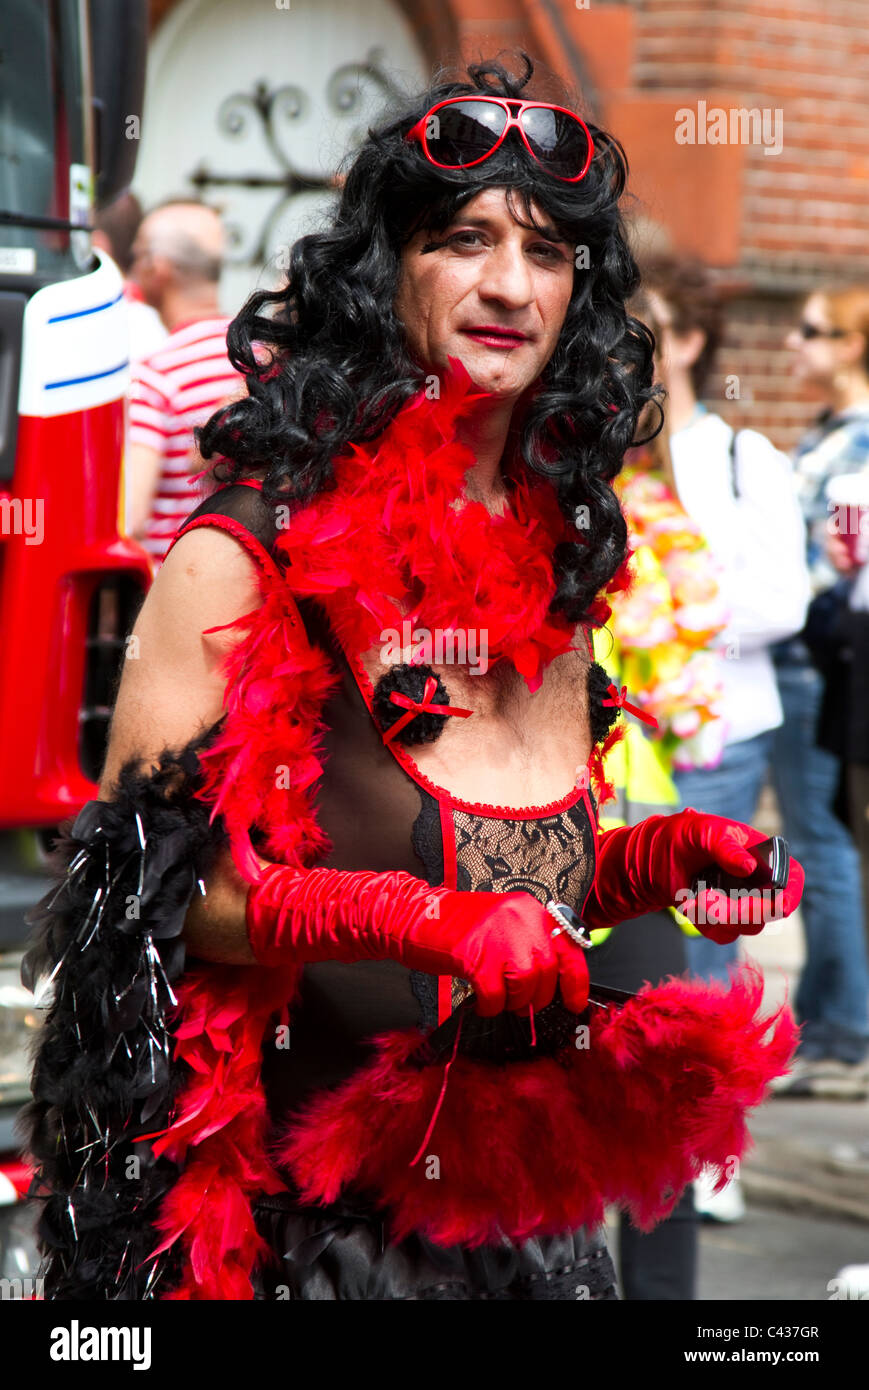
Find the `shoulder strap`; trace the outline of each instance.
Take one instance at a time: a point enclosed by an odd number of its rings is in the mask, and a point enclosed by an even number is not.
[[[261,497],[261,483],[255,480],[244,480],[233,484],[224,484],[213,494],[202,501],[189,515],[173,537],[169,550],[187,532],[203,526],[217,527],[230,533],[247,551],[261,572],[271,578],[282,579],[286,572],[286,565],[275,548],[280,531],[273,510]],[[289,620],[304,633],[309,643],[312,639],[311,611],[305,599],[291,599],[289,594],[285,597],[295,616]]]
[[[197,506],[182,523],[172,540],[168,550],[189,531],[207,525],[228,531],[242,544],[260,569],[273,576],[283,572],[274,547],[279,534],[273,509],[264,502],[261,495],[262,484],[255,480],[244,480],[233,484],[224,484]]]

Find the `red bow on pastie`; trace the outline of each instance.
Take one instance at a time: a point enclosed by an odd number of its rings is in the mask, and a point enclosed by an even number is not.
[[[407,711],[382,735],[384,744],[390,742],[417,714],[428,713],[443,715],[455,715],[461,717],[469,717],[474,711],[448,705],[431,703],[437,688],[437,680],[433,675],[426,678],[422,701],[415,701],[410,697],[396,691],[390,693],[390,701]]]
[[[658,722],[656,718],[646,713],[633,704],[627,701],[627,691],[624,685],[620,692],[612,682],[608,687],[608,694],[611,698],[605,698],[600,702],[606,706],[614,707],[625,710],[633,714],[654,728],[658,728]]]

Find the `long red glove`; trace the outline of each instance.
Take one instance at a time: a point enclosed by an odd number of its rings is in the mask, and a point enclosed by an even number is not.
[[[578,1013],[585,1008],[588,996],[588,973],[582,949],[565,935],[552,936],[556,924],[539,901],[529,893],[462,892],[434,887],[406,872],[352,872],[327,868],[303,870],[274,864],[247,895],[246,922],[251,949],[257,960],[267,965],[335,960],[349,963],[365,959],[390,959],[425,973],[451,975],[468,980],[475,990],[480,1015],[491,1016],[505,1010],[541,1009],[551,1001],[559,984],[566,1007]]]
[[[749,876],[758,866],[745,847],[760,843],[767,837],[748,825],[688,809],[676,814],[651,816],[634,827],[620,827],[603,832],[598,839],[598,862],[594,883],[581,915],[589,929],[608,927],[646,912],[675,906],[696,925],[703,935],[721,944],[729,944],[741,934],[757,934],[768,921],[788,916],[799,905],[804,883],[804,873],[798,861],[791,857],[788,886],[779,893],[770,892],[734,900],[720,890],[708,889],[695,898],[690,888],[697,873],[713,863],[737,876]]]

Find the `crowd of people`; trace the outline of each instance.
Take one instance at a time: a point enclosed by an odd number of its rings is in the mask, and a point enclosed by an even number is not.
[[[234,717],[211,749],[212,790],[228,817],[235,870],[214,868],[188,915],[188,949],[217,969],[256,962],[276,976],[306,961],[294,1085],[348,1082],[359,1060],[358,1038],[417,1019],[417,1004],[428,1026],[444,1025],[443,978],[459,1014],[470,981],[487,1007],[544,1016],[557,979],[579,1015],[589,1002],[552,901],[589,893],[587,800],[565,798],[558,775],[563,762],[593,764],[584,734],[567,737],[595,700],[584,663],[568,662],[556,621],[542,631],[534,584],[540,538],[561,537],[560,521],[516,473],[513,410],[524,407],[558,339],[574,281],[551,223],[540,233],[532,212],[588,229],[571,198],[593,187],[601,248],[630,257],[603,191],[618,184],[618,161],[604,132],[562,125],[548,167],[525,136],[458,157],[442,130],[435,140],[421,123],[428,109],[471,96],[523,101],[497,64],[472,70],[472,85],[432,91],[379,142],[364,145],[341,189],[341,211],[332,234],[296,246],[288,283],[270,301],[286,313],[268,345],[272,380],[260,361],[263,293],[241,317],[247,388],[226,353],[230,320],[218,301],[224,242],[218,214],[196,201],[171,200],[141,215],[131,193],[103,216],[102,243],[128,277],[134,361],[126,468],[128,526],[164,573],[143,611],[146,632],[180,611],[214,631],[250,612],[258,595],[253,561],[268,575],[280,558],[274,531],[255,507],[273,500],[295,457],[301,483],[294,499],[312,505],[292,539],[306,596],[320,595],[323,608],[288,618],[273,594],[229,707]],[[601,730],[599,876],[585,901],[589,974],[596,987],[634,992],[674,976],[735,989],[740,919],[728,918],[732,931],[704,930],[697,915],[676,910],[674,888],[708,861],[733,862],[733,827],[751,844],[764,838],[751,829],[766,784],[775,791],[782,831],[805,874],[801,913],[806,956],[794,1002],[797,1055],[768,1080],[776,1096],[869,1097],[869,290],[818,288],[800,307],[787,340],[795,378],[827,403],[790,458],[754,427],[732,428],[709,393],[727,314],[713,276],[697,261],[674,255],[642,263],[605,287],[648,337],[619,340],[622,396],[606,402],[609,386],[596,329],[576,318],[570,331],[588,355],[561,358],[544,408],[574,420],[599,408],[605,464],[584,459],[573,502],[591,503],[595,590],[607,590],[611,613],[594,633],[591,666],[626,688],[637,710],[619,742]],[[388,428],[396,456],[388,471],[383,451],[364,455],[396,525],[446,619],[470,554],[498,518],[516,520],[514,572],[492,565],[490,607],[462,592],[483,626],[504,620],[500,654],[541,691],[538,727],[518,691],[502,685],[504,724],[530,720],[533,766],[524,743],[497,741],[502,704],[480,704],[475,680],[428,668],[425,689],[372,659],[365,621],[381,611],[364,577],[379,556],[363,471],[326,505],[329,450]],[[344,1235],[329,1290],[295,1273],[294,1297],[561,1297],[554,1271],[597,1266],[589,1297],[613,1297],[608,1257],[595,1236],[545,1232],[523,1241],[517,1226],[498,1277],[471,1258],[468,1241],[440,1264],[424,1237],[373,1253],[360,1234],[372,1217],[343,1207]],[[345,678],[341,693],[325,705],[330,755],[320,800],[331,848],[300,887],[295,822],[254,784],[256,730],[273,708],[269,669],[281,656],[275,632],[301,622]],[[442,409],[457,441],[474,452],[466,497],[479,506],[476,537],[463,532],[447,506],[436,518],[452,566],[430,553],[410,504],[395,481],[419,446],[406,417],[411,377],[391,335],[400,321],[417,368],[448,374],[456,355],[498,406],[478,418],[457,393]],[[619,1230],[623,1295],[632,1299],[695,1297],[697,1219],[738,1220],[745,1211],[738,1181],[708,1166],[649,1231],[634,1207]],[[380,376],[349,345],[354,332],[336,293],[329,321],[305,297],[329,278],[362,294],[340,257],[410,216],[395,200],[454,200],[427,228],[409,220],[394,318],[375,299],[388,279],[384,261],[371,272],[367,321],[383,312]],[[222,713],[213,658],[172,673],[190,717],[171,717],[157,742],[180,748]],[[295,1201],[255,1207],[258,1237],[276,1244],[311,1237],[311,1211],[335,1225],[334,1201],[315,1202],[314,1179]],[[102,784],[104,800],[119,785],[137,806],[124,758],[141,751],[135,690],[120,688],[113,742]],[[538,880],[519,848],[547,809],[552,863],[569,834],[586,847]],[[310,759],[298,772],[289,754],[285,794],[300,824],[316,760],[288,714],[280,736]],[[330,687],[311,656],[282,653],[302,704]],[[543,462],[563,437],[538,410],[524,456]],[[562,570],[563,611],[577,620],[592,601],[578,573]],[[179,553],[213,575],[212,595],[185,593]],[[594,135],[596,159],[611,161],[601,184],[572,167]],[[396,706],[430,724],[389,744]],[[519,924],[546,968],[515,965]],[[281,402],[295,400],[300,413],[279,456]],[[229,482],[204,477],[203,455],[231,460]],[[363,1245],[368,1290],[354,1293],[350,1268]],[[276,1115],[300,1099],[292,1089],[265,1093]],[[636,445],[636,427],[663,410],[661,429]],[[329,607],[336,578],[353,589],[351,605]],[[246,842],[256,803],[272,817]],[[503,194],[518,187],[526,199],[523,218]],[[375,580],[387,595],[394,580],[384,560]],[[609,855],[612,897],[597,885]],[[479,933],[498,968],[482,969]],[[506,600],[527,564],[515,612]],[[367,901],[378,882],[380,923]],[[461,177],[471,177],[471,202],[462,201]],[[355,556],[335,538],[356,534]],[[344,372],[356,404],[335,386]],[[231,536],[207,526],[220,513]]]
[[[667,422],[649,446],[630,454],[617,484],[634,546],[635,587],[613,605],[614,668],[658,722],[654,736],[637,720],[619,780],[634,786],[616,809],[635,821],[667,806],[683,805],[751,823],[765,782],[773,786],[785,835],[808,875],[801,909],[806,952],[795,1003],[802,1036],[792,1068],[771,1084],[775,1095],[863,1100],[869,1093],[869,983],[859,846],[865,847],[866,799],[861,790],[864,647],[860,575],[867,573],[859,545],[861,474],[869,481],[866,423],[869,410],[869,293],[856,289],[812,293],[801,307],[799,325],[786,336],[796,379],[827,395],[829,403],[790,461],[755,430],[735,431],[701,402],[721,339],[725,305],[707,269],[689,257],[649,260],[634,310],[655,332],[657,372],[667,391]],[[682,1297],[693,1267],[692,1234],[662,1226],[639,1242],[658,1293],[628,1295]],[[702,977],[726,979],[740,946],[707,940],[683,918],[685,968]],[[741,1221],[746,1211],[738,1176],[717,1191],[710,1174],[695,1182],[693,1211],[718,1221]],[[630,956],[640,969],[656,975],[674,970],[672,950],[643,924],[630,923]],[[826,485],[842,476],[858,482],[851,511],[832,503]],[[637,1257],[622,1251],[623,1286],[629,1291]]]

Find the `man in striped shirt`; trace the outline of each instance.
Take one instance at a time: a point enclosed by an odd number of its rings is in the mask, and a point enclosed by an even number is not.
[[[243,380],[227,360],[226,332],[230,319],[219,311],[218,286],[224,249],[223,230],[217,213],[200,203],[167,202],[144,218],[134,243],[131,277],[138,283],[147,302],[156,308],[170,334],[163,344],[134,367],[131,387],[129,448],[126,472],[127,528],[149,552],[158,568],[179,525],[202,498],[202,490],[191,478],[203,467],[194,449],[193,426],[204,423],[220,403],[237,394]]]

